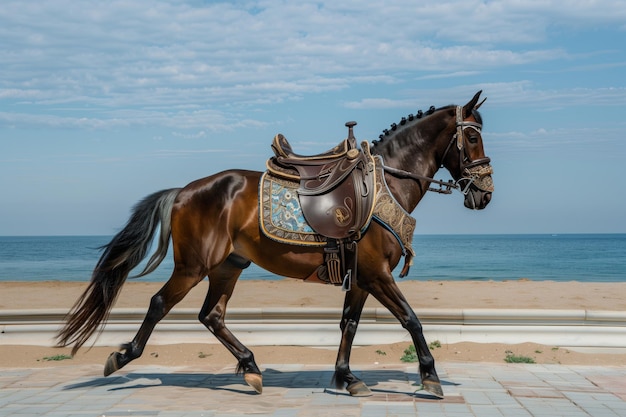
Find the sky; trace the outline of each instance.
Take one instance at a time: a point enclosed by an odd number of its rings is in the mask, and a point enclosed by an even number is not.
[[[0,235],[109,235],[121,230],[134,204],[148,194],[165,188],[181,187],[194,180],[230,168],[263,170],[274,134],[283,133],[298,153],[316,153],[328,149],[346,137],[345,121],[354,120],[357,140],[372,140],[401,117],[432,105],[465,104],[480,89],[487,100],[481,108],[485,152],[493,161],[495,191],[490,205],[480,212],[464,208],[462,194],[428,194],[414,211],[418,234],[529,233],[626,233],[626,187],[622,178],[626,161],[626,9],[622,1],[549,0],[481,1],[183,1],[21,1],[3,0],[0,15]],[[436,178],[449,179],[449,174],[441,169]]]

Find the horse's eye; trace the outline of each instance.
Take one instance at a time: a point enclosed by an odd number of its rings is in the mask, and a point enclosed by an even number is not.
[[[477,135],[470,135],[468,138],[469,142],[473,144],[477,143],[479,139],[479,136]]]

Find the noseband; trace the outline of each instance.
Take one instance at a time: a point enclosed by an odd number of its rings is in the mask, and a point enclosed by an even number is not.
[[[453,189],[457,189],[466,196],[469,192],[472,184],[477,188],[486,192],[494,192],[494,187],[492,178],[493,170],[490,165],[490,157],[485,157],[472,161],[467,154],[465,147],[465,135],[464,133],[466,129],[473,129],[481,134],[482,124],[476,122],[464,121],[462,114],[463,106],[456,106],[456,132],[449,143],[443,155],[441,168],[445,158],[455,142],[459,152],[460,164],[462,175],[458,180],[453,182],[452,180],[446,182],[423,176],[387,166],[384,166],[384,170],[395,176],[402,178],[410,178],[416,180],[425,180],[431,183],[438,184],[439,188],[428,187],[428,191],[438,192],[444,194],[451,194]]]

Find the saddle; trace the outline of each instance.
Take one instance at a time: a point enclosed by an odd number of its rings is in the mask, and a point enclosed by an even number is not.
[[[275,135],[272,146],[275,155],[267,161],[267,171],[266,175],[298,184],[297,193],[300,208],[305,221],[318,237],[313,241],[324,242],[324,264],[320,265],[307,280],[342,285],[343,290],[350,291],[352,278],[356,276],[357,254],[357,243],[368,226],[372,218],[376,192],[375,164],[367,142],[361,143],[361,149],[357,148],[353,130],[357,122],[347,122],[348,137],[333,148],[321,154],[308,156],[296,154],[286,138],[281,134]]]
[[[359,240],[361,233],[367,226],[371,218],[375,195],[374,161],[367,142],[361,143],[361,149],[357,148],[353,130],[357,122],[345,123],[349,130],[348,138],[326,152],[317,155],[307,156],[294,153],[287,139],[281,133],[275,136],[272,145],[274,156],[267,161],[267,167],[270,175],[298,182],[299,186],[297,191],[304,218],[315,232],[327,238],[354,241]]]

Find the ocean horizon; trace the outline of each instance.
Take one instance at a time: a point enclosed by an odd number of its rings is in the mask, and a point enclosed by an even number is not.
[[[626,234],[501,234],[415,235],[413,244],[416,254],[409,275],[403,280],[451,280],[496,281],[525,279],[539,281],[626,282]],[[85,236],[0,236],[0,281],[89,281],[91,273],[101,254],[100,247],[108,243],[113,236]],[[138,280],[149,282],[167,281],[173,268],[173,261],[170,249],[167,257],[155,272]],[[244,271],[240,280],[275,280],[285,278],[266,271],[253,264]],[[397,278],[403,262],[393,272]]]

